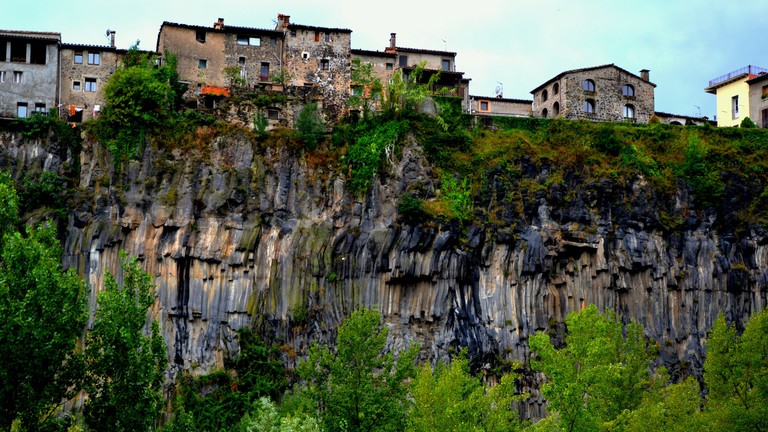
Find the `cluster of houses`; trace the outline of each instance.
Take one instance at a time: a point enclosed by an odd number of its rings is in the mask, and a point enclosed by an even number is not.
[[[470,79],[456,69],[456,52],[400,47],[394,32],[383,51],[351,49],[351,30],[294,24],[288,15],[278,14],[275,30],[225,25],[221,17],[211,27],[164,22],[159,31],[155,55],[162,61],[171,54],[176,58],[180,81],[188,86],[184,98],[191,104],[209,107],[230,96],[234,73],[239,87],[255,91],[276,92],[286,95],[262,109],[271,125],[291,125],[300,107],[310,99],[317,103],[326,120],[333,121],[355,110],[348,102],[351,96],[369,91],[353,80],[352,70],[357,61],[371,65],[371,73],[386,85],[398,71],[407,77],[418,67],[423,67],[423,81],[436,76],[432,86],[461,99],[463,110],[486,122],[498,116],[527,116],[647,123],[652,115],[669,124],[704,124],[708,118],[682,116],[655,111],[654,92],[656,85],[650,81],[648,69],[635,74],[613,64],[564,71],[531,91],[533,99],[508,99],[499,92],[491,97],[470,94]],[[0,30],[0,118],[28,117],[35,112],[55,111],[70,122],[79,122],[97,117],[105,102],[104,87],[128,50],[115,48],[115,32],[106,30],[111,42],[108,46],[63,43],[59,33]],[[768,127],[768,76],[765,69],[750,66],[710,82],[706,90],[718,96],[718,126],[738,124],[739,116],[749,115],[761,127]]]

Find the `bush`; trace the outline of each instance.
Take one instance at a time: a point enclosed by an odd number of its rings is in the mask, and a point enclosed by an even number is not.
[[[740,124],[741,129],[742,128],[757,128],[757,125],[748,116],[744,118]]]
[[[311,102],[303,107],[296,120],[295,129],[296,127],[297,135],[303,142],[304,148],[311,151],[316,148],[326,131],[326,127],[317,110],[317,103]]]

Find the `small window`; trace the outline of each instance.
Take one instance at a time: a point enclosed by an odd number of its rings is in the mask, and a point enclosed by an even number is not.
[[[0,83],[6,82],[5,81],[6,71],[0,71]]]
[[[402,67],[407,67],[408,65],[408,56],[406,55],[400,55],[399,58],[399,66]]]
[[[592,79],[588,79],[583,82],[583,90],[589,92],[595,92],[595,83]]]
[[[393,70],[393,63],[386,63],[386,70]]]
[[[622,95],[625,97],[634,97],[635,95],[635,91],[633,86],[629,84],[625,84],[622,88]]]
[[[239,57],[238,62],[238,63],[240,66],[244,66],[245,64],[246,58],[244,57]]]
[[[202,69],[206,69],[207,67],[207,60],[205,59],[199,59],[198,64],[198,68]]]
[[[97,90],[97,82],[96,78],[85,78],[85,91],[88,92],[96,92]]]
[[[17,117],[21,118],[25,118],[28,117],[28,108],[27,103],[24,103],[20,102],[18,103],[17,104]]]
[[[196,87],[196,94],[198,95],[202,94],[202,84],[198,83]]]
[[[486,112],[488,112],[490,109],[490,105],[489,101],[483,100],[484,101],[479,101],[479,111]]]
[[[36,64],[45,65],[47,62],[47,46],[43,43],[30,43],[30,64]]]
[[[451,67],[451,63],[450,60],[446,59],[443,59],[442,62],[441,69],[444,71],[450,71]]]
[[[0,62],[5,62],[6,60],[7,47],[7,43],[3,42],[0,42]]]
[[[277,38],[273,37],[270,37],[269,41],[270,45],[276,45],[277,43]]]
[[[762,87],[762,97],[764,98],[768,98],[768,85]]]
[[[587,99],[586,101],[585,99],[583,106],[583,110],[585,114],[594,114],[595,112],[595,101],[591,99]]]
[[[324,33],[324,41],[327,42],[331,42],[331,37],[330,33]]]
[[[739,96],[737,95],[732,97],[732,118],[735,119],[739,118]]]
[[[634,120],[635,118],[635,108],[633,105],[629,104],[624,106],[623,110],[624,116],[624,118],[630,120]]]
[[[26,43],[20,42],[11,42],[11,61],[19,63],[27,63],[26,50]]]
[[[268,109],[267,112],[267,118],[271,120],[279,120],[279,110],[277,109]]]
[[[269,79],[270,72],[269,67],[270,66],[268,62],[262,62],[260,68],[260,80],[263,81],[268,81]]]
[[[295,30],[291,30],[290,32],[290,36],[292,37],[296,37],[297,35],[297,31]]]
[[[73,81],[72,89],[76,91],[78,91],[82,90],[82,86],[80,81]]]
[[[19,71],[14,71],[14,83],[19,84],[23,82],[23,72]]]
[[[81,51],[75,51],[74,56],[74,63],[77,64],[82,64],[83,62],[83,52]]]
[[[541,96],[542,102],[546,102],[548,99],[548,92],[545,88],[542,92]]]
[[[320,63],[321,69],[321,70],[326,71],[330,70],[330,63],[328,59],[321,59]]]
[[[206,31],[204,30],[197,30],[196,33],[196,40],[201,43],[206,41]]]
[[[559,102],[555,101],[553,105],[553,115],[559,115],[560,113],[560,106]]]
[[[46,105],[43,103],[35,103],[35,105],[34,112],[39,113],[45,113],[46,111]]]
[[[315,42],[319,42],[320,38],[320,33],[319,31],[315,31],[314,36],[314,40]]]
[[[543,118],[547,118],[548,116],[548,111],[545,107],[542,111],[542,114],[541,114]]]
[[[100,53],[98,52],[88,52],[88,64],[91,65],[99,65],[100,63]]]
[[[555,95],[559,94],[559,83],[554,83],[553,88],[553,94]]]

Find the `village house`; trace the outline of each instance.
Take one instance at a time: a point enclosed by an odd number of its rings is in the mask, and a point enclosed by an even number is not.
[[[756,66],[750,65],[709,81],[708,87],[704,90],[708,93],[716,95],[716,114],[717,125],[721,127],[739,126],[743,120],[747,116],[761,127],[766,127],[768,115],[768,106],[763,98],[763,94],[768,94],[768,83],[766,79],[768,69]],[[763,92],[764,85],[766,93]]]
[[[58,71],[59,71],[58,48],[61,38],[61,33],[0,30],[0,117],[16,117],[25,118],[36,112],[47,112],[57,107],[59,86]]]
[[[497,116],[508,117],[527,117],[532,116],[532,100],[503,98],[501,94],[493,97],[474,95],[469,95],[469,114],[482,118]]]
[[[654,90],[656,85],[649,81],[649,70],[642,70],[639,76],[612,64],[571,70],[561,73],[532,90],[533,97],[533,115],[545,118],[552,117],[598,121],[628,121],[646,124],[654,112]]]

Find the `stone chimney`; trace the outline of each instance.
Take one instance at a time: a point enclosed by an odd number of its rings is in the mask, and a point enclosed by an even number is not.
[[[278,14],[277,23],[277,30],[286,30],[290,25],[290,16],[288,15],[282,14]]]
[[[222,30],[224,27],[224,19],[222,18],[218,18],[218,21],[213,24],[213,28],[217,30]]]
[[[385,52],[391,53],[396,51],[396,33],[391,33],[390,38],[390,42],[389,47],[385,49]]]
[[[642,69],[640,72],[640,76],[643,80],[648,82],[649,80],[649,72],[651,72],[647,69]]]
[[[115,39],[116,31],[113,30],[109,30],[110,43],[110,47],[113,48],[115,48]]]

